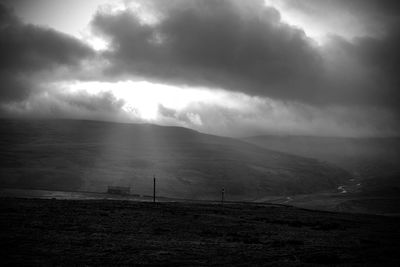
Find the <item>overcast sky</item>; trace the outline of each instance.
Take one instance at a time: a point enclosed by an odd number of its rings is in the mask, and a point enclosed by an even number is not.
[[[131,122],[144,122],[189,127],[203,132],[237,137],[266,134],[289,134],[335,136],[400,136],[399,102],[400,98],[400,2],[392,0],[285,0],[245,1],[237,0],[147,0],[138,1],[76,0],[0,0],[0,116],[30,118],[71,118]]]

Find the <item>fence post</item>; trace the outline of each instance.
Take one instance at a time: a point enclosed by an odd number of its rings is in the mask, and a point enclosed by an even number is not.
[[[156,179],[154,174],[153,176],[153,201],[155,204],[156,200]]]

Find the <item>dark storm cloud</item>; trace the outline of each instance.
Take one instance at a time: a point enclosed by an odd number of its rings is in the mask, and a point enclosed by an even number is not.
[[[398,106],[400,98],[400,93],[398,89],[400,85],[400,78],[398,74],[400,67],[400,20],[400,2],[392,0],[355,0],[351,1],[343,0],[330,1],[310,0],[295,1],[283,0],[279,4],[284,3],[284,8],[301,12],[311,18],[324,24],[327,32],[334,31],[338,35],[331,35],[328,41],[321,49],[321,54],[324,58],[325,64],[325,72],[322,87],[327,89],[321,91],[320,97],[330,99],[334,102],[345,104],[364,103],[392,108]],[[339,32],[329,27],[342,26]],[[352,29],[353,38],[349,38],[348,33]]]
[[[135,121],[136,118],[131,114],[124,112],[122,108],[125,103],[122,99],[118,99],[110,92],[101,92],[97,94],[90,94],[85,91],[69,92],[61,92],[53,90],[31,95],[27,101],[14,102],[0,107],[1,114],[6,117],[41,118],[63,118],[120,121]]]
[[[220,0],[210,1],[176,1],[168,2],[155,0],[150,2],[144,2],[161,21],[151,24],[143,22],[138,13],[127,11],[116,13],[99,12],[94,18],[92,25],[95,31],[111,40],[112,50],[104,54],[110,61],[110,67],[106,73],[111,77],[141,76],[149,79],[172,83],[216,87],[284,100],[291,100],[315,104],[370,105],[384,105],[388,102],[394,103],[398,98],[397,90],[398,79],[395,73],[398,68],[397,42],[396,3],[389,1],[379,4],[373,1],[367,1],[364,8],[357,9],[357,4],[362,5],[361,1],[350,3],[341,0],[341,5],[364,15],[363,21],[376,16],[387,19],[381,21],[386,32],[384,36],[361,37],[354,41],[345,40],[339,36],[333,36],[328,45],[319,47],[299,29],[283,23],[277,10],[264,6],[262,1],[253,1],[249,2]],[[316,1],[315,6],[321,10],[324,6]],[[332,1],[323,2],[328,7]]]
[[[393,89],[398,89],[400,85],[400,76],[398,75],[400,68],[400,24],[388,28],[388,34],[382,38],[371,38],[373,37],[358,38],[352,48],[355,55],[362,64],[377,68],[382,76],[387,82],[383,85]]]
[[[24,23],[15,16],[10,8],[0,4],[0,88],[0,102],[19,100],[26,98],[37,85],[38,81],[35,79],[35,75],[44,71],[51,71],[59,67],[77,67],[82,59],[93,55],[91,49],[76,39],[67,35],[54,30]]]
[[[396,2],[386,1],[286,1],[312,18],[314,22],[333,27],[335,21],[343,21],[342,25],[321,46],[307,36],[303,30],[284,23],[277,9],[265,6],[262,1],[216,0],[139,0],[140,8],[121,11],[103,8],[93,16],[92,24],[94,37],[103,37],[110,42],[110,50],[95,52],[79,40],[51,29],[24,23],[8,9],[0,5],[0,115],[10,115],[101,119],[126,121],[139,120],[142,114],[139,107],[130,106],[129,97],[123,102],[118,98],[112,82],[130,82],[142,79],[150,83],[173,84],[206,87],[201,89],[211,92],[213,96],[201,103],[190,102],[186,107],[175,110],[159,104],[157,123],[185,126],[207,132],[233,136],[272,133],[351,136],[398,135],[400,122],[398,109],[400,80],[397,74],[399,67],[399,14]],[[75,80],[78,84],[84,80],[110,82],[109,93],[90,93],[94,85],[79,87],[80,92],[69,90]],[[362,31],[355,26],[350,34],[339,34],[354,26],[351,21],[355,21],[369,31]],[[333,23],[324,24],[327,19]]]
[[[326,59],[327,73],[325,84],[329,90],[325,93],[335,99],[341,99],[343,104],[349,102],[375,104],[392,108],[397,107],[400,100],[400,93],[398,89],[400,86],[400,77],[398,73],[400,69],[400,52],[398,48],[400,45],[400,24],[390,23],[385,28],[385,35],[376,37],[372,36],[356,37],[351,40],[347,40],[338,36],[332,36],[327,44],[324,48],[324,55]]]
[[[357,36],[372,36],[377,37],[386,34],[389,25],[399,24],[399,13],[400,5],[399,1],[391,0],[337,0],[333,1],[329,0],[304,0],[300,1],[284,0],[266,0],[268,5],[276,6],[285,16],[288,20],[292,19],[295,24],[299,24],[309,29],[311,34],[320,35],[325,33],[338,34],[346,38],[351,38]]]
[[[357,17],[357,20],[362,20],[362,23],[371,26],[373,23],[386,24],[398,19],[398,12],[400,9],[400,2],[396,0],[337,0],[332,1],[330,0],[325,1],[317,0],[303,0],[299,1],[285,0],[279,0],[279,2],[284,4],[286,8],[296,9],[303,12],[309,16],[324,17],[328,17],[332,15],[342,16],[346,13]]]
[[[161,22],[151,25],[142,22],[138,16],[129,11],[113,14],[101,12],[96,15],[92,23],[95,31],[111,39],[113,51],[105,54],[111,61],[110,75],[122,75],[131,74],[174,83],[209,86],[237,90],[244,90],[248,93],[288,99],[309,99],[314,93],[316,83],[321,73],[321,58],[314,48],[311,40],[306,37],[303,31],[281,23],[279,13],[274,9],[264,7],[262,1],[253,1],[251,5],[242,4],[238,1],[172,1],[171,6],[159,1],[151,2],[159,8],[154,11],[160,13]]]

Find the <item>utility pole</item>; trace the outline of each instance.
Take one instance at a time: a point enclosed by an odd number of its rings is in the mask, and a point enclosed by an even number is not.
[[[153,201],[155,204],[156,200],[156,179],[154,174],[153,176]]]
[[[221,191],[221,204],[224,204],[224,195],[225,191],[224,186]]]

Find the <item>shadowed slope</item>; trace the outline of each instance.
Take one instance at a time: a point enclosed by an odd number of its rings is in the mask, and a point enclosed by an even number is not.
[[[334,164],[352,173],[353,178],[342,185],[337,190],[342,193],[336,195],[328,194],[315,194],[299,197],[295,197],[288,202],[286,198],[281,201],[298,206],[338,210],[379,213],[393,213],[398,214],[400,211],[400,164],[400,138],[343,138],[323,137],[301,136],[277,136],[267,135],[245,138],[246,141],[264,148],[302,156],[315,158],[321,160]]]
[[[316,158],[322,160],[335,164],[355,174],[361,175],[365,178],[381,175],[389,175],[400,171],[398,163],[400,159],[400,138],[346,138],[324,137],[302,136],[283,136],[265,135],[246,138],[244,140],[248,142],[265,148],[306,157]]]
[[[159,194],[172,197],[203,199],[214,199],[219,197],[220,189],[224,186],[230,199],[252,200],[267,195],[278,195],[307,193],[334,189],[350,176],[346,172],[313,159],[304,158],[264,149],[238,140],[199,133],[185,128],[160,126],[144,124],[123,124],[103,122],[63,120],[2,120],[0,126],[0,166],[2,174],[0,184],[4,187],[20,187],[74,190],[87,190],[104,191],[107,185],[118,185],[131,186],[136,194],[151,194],[153,173],[157,176]]]
[[[398,164],[400,160],[400,138],[342,138],[322,137],[300,136],[270,136],[266,135],[247,138],[245,140],[250,143],[255,144],[261,147],[295,155],[314,158],[334,164],[352,173],[355,179],[353,183],[357,184],[361,183],[361,187],[364,192],[393,190],[394,187],[400,190],[400,165]]]

